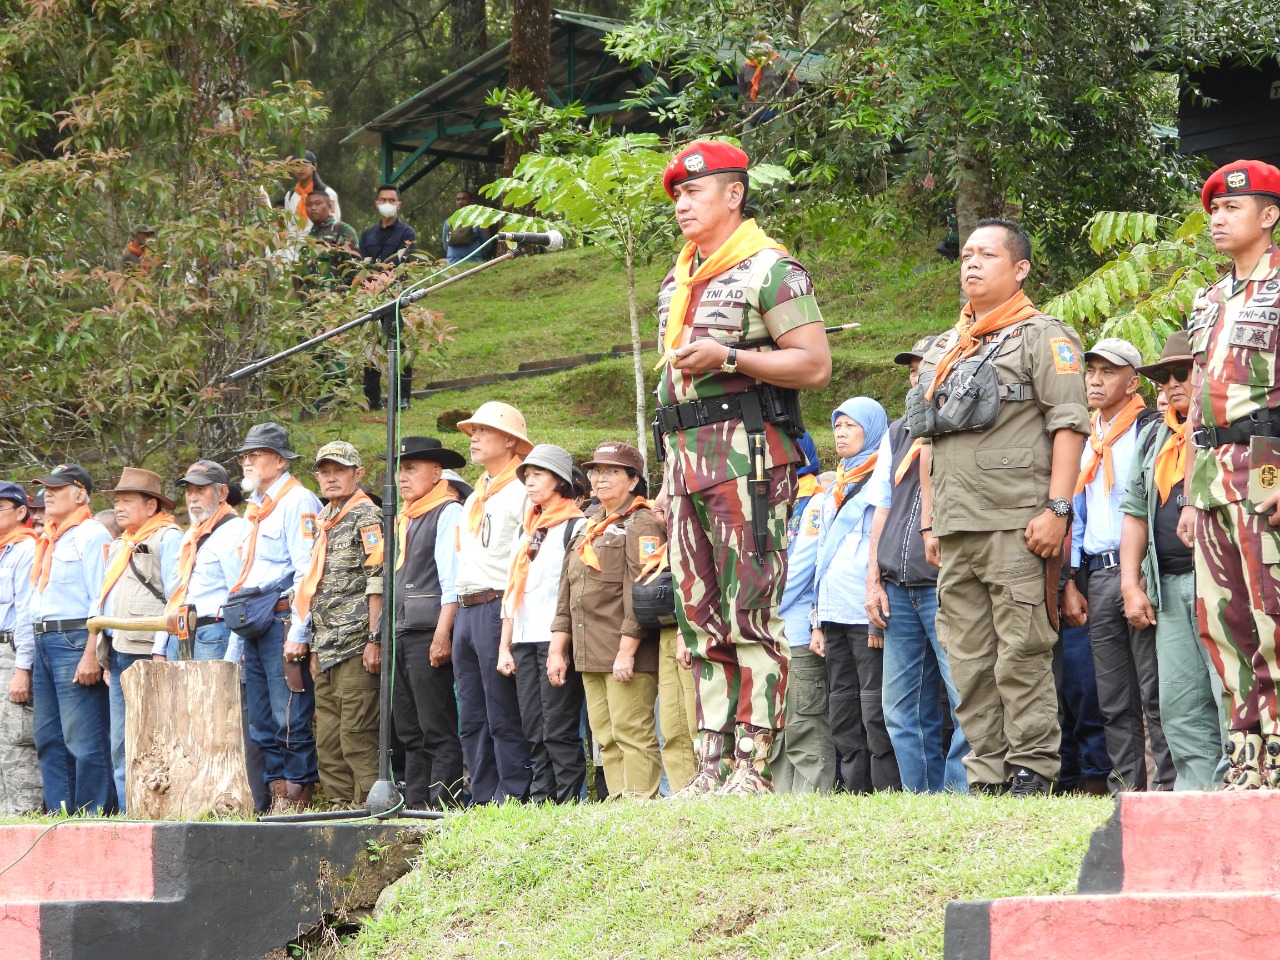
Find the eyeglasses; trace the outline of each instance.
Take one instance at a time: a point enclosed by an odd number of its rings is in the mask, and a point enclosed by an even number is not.
[[[0,512],[12,512],[16,511],[17,507],[16,505],[11,505],[9,506],[0,506]]]
[[[245,452],[239,459],[241,463],[250,462],[270,455],[275,451],[259,450]]]
[[[1184,382],[1188,379],[1190,372],[1189,367],[1173,367],[1169,368],[1163,368],[1155,372],[1152,378],[1157,384],[1163,385],[1169,382],[1170,378],[1177,380],[1179,382]]]
[[[625,474],[624,468],[611,467],[605,468],[593,468],[588,471],[587,476],[592,480],[613,478]]]

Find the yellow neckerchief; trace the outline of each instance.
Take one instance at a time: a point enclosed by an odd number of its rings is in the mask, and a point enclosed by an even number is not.
[[[1185,420],[1180,421],[1172,406],[1166,408],[1164,422],[1172,431],[1155,458],[1154,465],[1154,481],[1160,495],[1160,504],[1165,503],[1174,486],[1182,481],[1186,472],[1186,452],[1187,424]]]
[[[136,548],[155,532],[168,527],[178,528],[173,514],[161,511],[150,518],[133,533],[123,533],[120,538],[122,546],[116,553],[105,572],[98,605],[106,615],[105,603],[108,596],[123,574]]]

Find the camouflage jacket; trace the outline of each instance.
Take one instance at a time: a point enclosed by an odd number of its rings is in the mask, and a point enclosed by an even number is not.
[[[1280,248],[1273,244],[1262,257],[1250,276],[1241,282],[1231,272],[1195,297],[1188,323],[1190,344],[1195,361],[1191,377],[1191,402],[1187,427],[1192,431],[1207,427],[1223,427],[1261,410],[1280,407],[1280,387],[1277,383],[1277,332],[1280,328]],[[1275,484],[1280,463],[1276,441],[1256,436],[1250,444],[1230,444],[1196,452],[1190,487],[1192,504],[1204,510],[1247,499],[1250,468],[1272,467],[1261,475]]]
[[[807,323],[822,323],[810,276],[796,260],[768,249],[709,280],[692,284],[690,307],[693,316],[686,342],[710,337],[726,343],[770,337],[774,340]],[[669,490],[677,495],[699,490],[750,474],[746,429],[740,419],[671,433],[666,437]],[[741,373],[729,374],[719,369],[691,375],[666,365],[657,390],[658,404],[667,405],[749,392],[757,387],[757,380]],[[793,441],[775,426],[766,425],[766,468],[797,462],[801,457]],[[664,281],[659,294],[659,342],[668,322],[680,322],[680,318],[669,318],[669,305],[676,285],[673,268]]]
[[[353,278],[358,267],[358,238],[353,227],[330,216],[324,224],[317,226],[313,224],[310,236],[315,242],[315,250],[302,250],[295,279],[296,285],[303,289],[316,290],[331,287],[340,282],[347,283]]]
[[[382,569],[368,567],[367,563],[381,544],[381,511],[373,503],[359,505],[329,531],[325,566],[311,604],[312,651],[319,657],[321,669],[327,669],[362,652],[371,629],[368,596],[383,594]],[[332,518],[341,508],[329,503],[319,517],[321,523]]]

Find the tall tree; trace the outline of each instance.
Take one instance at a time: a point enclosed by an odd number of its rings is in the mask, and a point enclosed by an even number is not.
[[[514,91],[526,91],[543,102],[547,99],[550,58],[550,30],[551,0],[512,0],[512,32],[508,68],[508,89]],[[508,137],[504,150],[502,175],[511,175],[523,153],[536,149],[537,135],[535,131],[523,143]]]

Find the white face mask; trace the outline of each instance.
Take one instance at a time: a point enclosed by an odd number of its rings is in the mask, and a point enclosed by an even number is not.
[[[377,209],[380,215],[385,218],[390,218],[396,216],[398,209],[398,205],[394,203],[381,203],[377,205]]]

